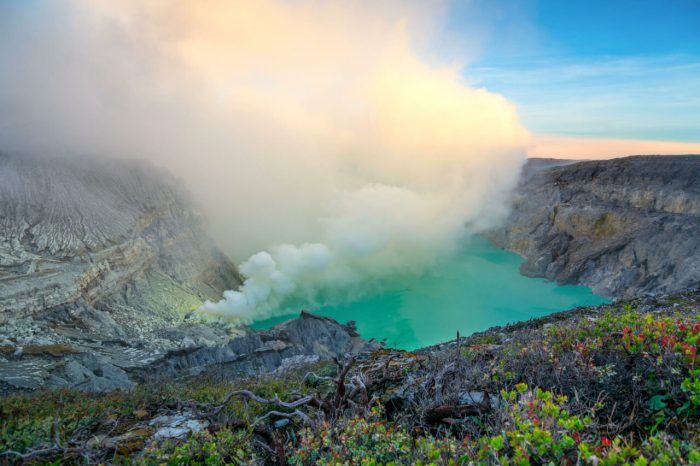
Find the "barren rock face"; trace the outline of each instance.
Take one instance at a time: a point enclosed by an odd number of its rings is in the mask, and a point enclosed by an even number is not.
[[[340,326],[337,322],[309,315],[269,331],[254,332],[191,321],[186,315],[206,299],[219,299],[224,290],[236,288],[241,282],[237,270],[213,244],[181,184],[168,174],[142,163],[70,159],[42,159],[0,155],[0,393],[44,388],[73,387],[96,392],[130,388],[146,378],[191,375],[213,370],[233,376],[267,372],[306,361],[357,351],[366,347],[351,327]]]
[[[520,270],[526,275],[544,277],[562,283],[582,284],[592,287],[596,293],[610,297],[633,297],[647,293],[669,293],[696,286],[700,280],[700,156],[640,156],[612,160],[571,163],[560,161],[533,159],[528,162],[514,198],[512,211],[504,228],[488,235],[497,245],[521,254],[527,259]]]
[[[0,155],[0,322],[10,318],[30,315],[83,301],[100,309],[118,306],[140,310],[169,285],[183,292],[180,301],[168,302],[173,313],[181,313],[184,307],[205,298],[218,297],[223,290],[235,287],[239,280],[235,268],[216,248],[202,227],[201,221],[177,180],[147,164],[73,159],[42,159]],[[164,285],[152,283],[156,276]]]
[[[207,234],[185,191],[173,177],[145,163],[82,159],[40,158],[0,155],[0,345],[6,349],[0,361],[0,379],[6,374],[21,387],[38,388],[49,380],[61,381],[52,371],[57,366],[69,380],[73,375],[93,372],[119,374],[111,365],[113,361],[124,367],[144,365],[156,355],[181,344],[181,336],[172,338],[166,329],[180,326],[185,314],[206,299],[218,298],[224,290],[234,288],[241,282],[232,263],[221,254]],[[230,337],[224,330],[200,329],[193,325],[195,338],[212,344]],[[30,354],[23,349],[47,347],[62,345],[71,350],[62,355],[37,352]],[[96,387],[125,387],[131,384],[106,375],[108,382],[87,384]],[[22,381],[32,371],[42,376]]]

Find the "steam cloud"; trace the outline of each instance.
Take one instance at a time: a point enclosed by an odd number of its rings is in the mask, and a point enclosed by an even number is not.
[[[513,105],[501,96],[468,86],[460,75],[463,64],[438,65],[439,24],[444,5],[437,2],[388,2],[251,0],[205,0],[194,2],[107,0],[100,2],[72,0],[39,2],[0,2],[0,149],[58,154],[72,153],[149,158],[180,175],[206,209],[217,240],[236,261],[246,259],[239,269],[247,279],[241,289],[226,292],[222,301],[203,305],[201,314],[230,317],[246,322],[299,305],[310,306],[376,291],[424,270],[456,248],[462,236],[493,226],[504,213],[506,200],[524,158],[529,135],[519,122]]]

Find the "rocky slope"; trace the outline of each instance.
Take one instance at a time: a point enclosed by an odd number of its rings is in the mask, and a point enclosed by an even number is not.
[[[214,370],[222,374],[254,374],[274,371],[282,366],[361,350],[366,347],[353,328],[307,314],[268,331],[255,332],[210,325],[187,319],[188,313],[205,299],[218,299],[224,290],[236,287],[241,281],[235,267],[221,254],[205,231],[203,222],[177,179],[144,163],[69,159],[41,159],[1,155],[0,168],[0,393],[42,388],[74,387],[95,392],[129,388],[146,379],[192,375]]]
[[[679,294],[617,302],[609,305],[585,307],[487,331],[413,352],[385,349],[351,358],[316,362],[264,377],[234,378],[214,372],[169,383],[145,383],[128,392],[88,395],[72,390],[0,397],[0,462],[7,464],[72,463],[91,464],[425,464],[576,464],[599,465],[700,464],[700,354],[700,289]],[[322,326],[329,321],[307,315],[295,322]],[[307,334],[302,326],[281,332]]]
[[[205,298],[218,296],[221,291],[240,282],[235,267],[218,251],[203,229],[201,220],[178,181],[167,174],[144,163],[69,159],[46,159],[0,155],[0,281],[2,285],[0,321],[63,309],[95,309],[127,314],[130,310],[154,312],[166,307],[174,313],[181,313]]]
[[[525,275],[542,277],[562,283],[589,285],[597,294],[609,297],[633,297],[648,293],[667,293],[685,289],[700,284],[700,156],[684,156],[637,156],[610,160],[570,163],[555,160],[535,159],[528,161],[513,200],[513,208],[504,228],[489,234],[490,239],[499,246],[518,253],[527,258],[520,271]]]
[[[269,330],[245,331],[229,336],[222,329],[199,324],[181,324],[165,329],[174,344],[155,347],[128,340],[96,341],[90,338],[67,340],[60,344],[20,344],[13,342],[0,347],[0,394],[47,388],[74,388],[82,391],[100,393],[134,388],[138,383],[150,383],[156,385],[165,380],[213,375],[230,379],[267,374],[334,357],[341,357],[348,353],[362,353],[378,349],[378,342],[361,340],[352,325],[342,325],[332,320],[303,312],[299,318],[285,322]],[[205,343],[197,342],[193,339],[204,334],[211,339]]]
[[[42,388],[77,387],[91,392],[133,387],[136,382],[153,377],[168,377],[204,372],[215,366],[220,373],[249,374],[272,371],[295,361],[340,355],[365,347],[352,328],[304,313],[301,318],[261,333],[229,328],[188,320],[188,314],[206,299],[218,299],[224,290],[235,288],[241,280],[233,264],[218,250],[206,232],[202,220],[178,180],[146,163],[117,161],[21,157],[0,154],[0,392]]]

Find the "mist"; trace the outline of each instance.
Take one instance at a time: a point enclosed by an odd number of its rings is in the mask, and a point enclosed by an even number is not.
[[[204,303],[199,313],[245,323],[300,306],[309,307],[351,299],[400,285],[403,279],[423,272],[454,252],[465,237],[495,226],[506,213],[508,196],[516,181],[530,141],[513,104],[499,95],[467,85],[463,76],[469,57],[445,57],[439,52],[445,39],[439,32],[446,6],[439,2],[385,2],[253,0],[206,0],[197,2],[68,0],[0,3],[0,150],[51,156],[81,155],[148,159],[180,176],[204,209],[217,242],[239,266],[246,280],[241,289],[226,292],[221,301]]]

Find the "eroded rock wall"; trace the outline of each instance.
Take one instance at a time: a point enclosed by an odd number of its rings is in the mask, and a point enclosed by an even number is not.
[[[71,387],[93,392],[129,389],[145,379],[183,377],[212,373],[233,377],[271,372],[288,366],[378,347],[359,338],[353,327],[308,314],[270,330],[256,331],[200,322],[187,316],[206,299],[219,299],[224,290],[236,288],[242,281],[235,267],[214,245],[189,197],[175,178],[145,163],[103,160],[34,158],[0,155],[0,394],[24,390]]]
[[[490,239],[499,246],[521,254],[526,260],[521,269],[524,275],[542,277],[562,283],[581,284],[591,287],[596,293],[612,298],[633,297],[645,294],[670,293],[696,286],[700,281],[700,156],[638,156],[599,161],[572,162],[538,159],[528,161],[514,196],[512,210],[504,228],[489,234]]]
[[[236,269],[217,249],[203,228],[202,221],[179,182],[169,175],[145,163],[79,159],[39,158],[0,155],[0,321],[37,314],[82,302],[100,309],[130,308],[151,312],[156,304],[166,304],[174,314],[206,298],[218,297],[223,290],[235,287],[240,282]],[[163,295],[179,296],[175,301]]]

